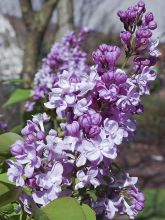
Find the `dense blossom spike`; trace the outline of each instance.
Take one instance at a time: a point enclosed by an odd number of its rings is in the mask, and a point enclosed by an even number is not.
[[[54,199],[64,196],[72,196],[91,206],[95,210],[97,214],[103,215],[108,219],[113,219],[116,213],[129,215],[130,219],[134,219],[138,212],[144,208],[144,196],[135,185],[137,184],[138,177],[130,177],[128,173],[120,170],[114,172],[114,162],[119,152],[121,143],[133,135],[136,128],[136,124],[133,116],[143,112],[143,106],[141,103],[141,95],[149,95],[151,83],[156,79],[156,74],[150,67],[155,65],[157,58],[160,54],[157,48],[158,42],[152,42],[151,38],[152,34],[152,30],[156,28],[156,24],[152,13],[146,13],[145,5],[141,0],[136,6],[130,7],[125,11],[119,11],[118,15],[123,23],[125,30],[120,35],[125,53],[125,61],[121,68],[117,67],[117,63],[121,53],[121,49],[116,46],[110,46],[103,43],[93,54],[94,66],[90,67],[86,64],[86,54],[80,50],[80,44],[84,31],[77,35],[73,33],[66,36],[61,42],[54,45],[49,55],[43,62],[42,69],[36,74],[35,81],[35,88],[33,94],[33,102],[48,94],[48,100],[44,106],[51,111],[51,118],[45,113],[33,116],[33,119],[28,121],[26,127],[21,131],[24,137],[23,141],[18,141],[12,145],[11,152],[15,157],[16,161],[9,160],[8,176],[10,181],[15,182],[17,186],[27,186],[31,192],[31,195],[21,194],[20,201],[25,207],[25,211],[30,213],[30,206],[28,206],[28,201],[32,200],[40,206],[44,206]],[[60,125],[60,132],[58,127],[48,130],[46,124],[53,120],[52,115],[62,121]],[[131,69],[131,74],[127,74],[126,63],[130,57],[133,57],[133,66]],[[94,191],[96,199],[90,196],[90,191]]]

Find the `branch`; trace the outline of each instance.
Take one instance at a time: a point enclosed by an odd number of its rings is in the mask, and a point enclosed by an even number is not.
[[[37,26],[38,30],[44,30],[42,29],[46,28],[47,25],[49,21],[56,6],[59,0],[49,0],[45,2],[42,7],[41,10],[35,13],[35,22]]]
[[[33,19],[34,15],[32,7],[31,0],[20,0],[20,4],[22,12],[23,19],[27,29],[31,29],[30,28],[33,22]]]
[[[73,22],[74,24],[73,19],[73,0],[60,0],[57,7],[58,17],[58,26],[57,24],[58,31],[56,35],[56,40],[62,39],[61,38],[62,36],[67,33],[71,31],[73,31],[74,27]]]

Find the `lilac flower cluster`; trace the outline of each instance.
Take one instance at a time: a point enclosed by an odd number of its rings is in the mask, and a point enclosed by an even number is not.
[[[124,25],[125,31],[121,32],[120,35],[121,41],[125,49],[126,55],[128,57],[134,55],[134,68],[135,74],[137,74],[141,73],[144,67],[150,67],[155,65],[156,63],[156,59],[160,54],[160,52],[155,48],[158,46],[159,42],[158,40],[154,42],[151,41],[152,34],[152,30],[156,29],[157,25],[155,21],[154,22],[154,17],[152,12],[149,12],[145,13],[146,11],[145,5],[143,1],[140,1],[138,4],[133,7],[129,7],[126,11],[120,11],[118,12],[118,16],[119,16]]]
[[[31,212],[27,202],[31,200],[40,205],[44,206],[54,199],[65,196],[69,196],[74,197],[89,205],[95,210],[98,215],[102,215],[107,219],[113,219],[115,213],[126,214],[132,219],[144,208],[144,196],[135,185],[137,181],[137,177],[132,177],[120,170],[116,171],[114,161],[119,153],[119,146],[123,141],[133,135],[136,128],[136,124],[133,115],[143,113],[143,106],[141,103],[141,95],[149,94],[151,83],[156,77],[156,73],[150,68],[155,62],[160,52],[156,49],[157,43],[152,43],[151,38],[153,27],[156,27],[152,13],[145,14],[145,6],[143,2],[139,2],[136,6],[128,8],[128,10],[119,12],[118,14],[125,27],[125,31],[121,33],[121,41],[124,47],[126,59],[121,69],[115,66],[121,53],[120,47],[115,46],[111,46],[104,44],[99,46],[97,50],[93,52],[93,59],[96,64],[89,69],[84,63],[84,58],[76,60],[75,56],[71,56],[72,64],[68,64],[69,60],[63,66],[57,58],[57,51],[53,49],[45,61],[47,68],[55,68],[56,66],[59,71],[50,87],[48,102],[45,103],[45,107],[52,110],[52,114],[56,113],[59,118],[66,121],[60,124],[61,129],[64,135],[61,138],[53,127],[48,132],[45,125],[51,119],[46,113],[35,115],[32,120],[27,121],[27,126],[21,131],[24,137],[24,141],[18,141],[12,145],[11,150],[17,161],[9,160],[8,176],[10,181],[15,182],[17,186],[28,187],[32,195],[21,194],[20,200],[24,204],[26,212]],[[134,59],[133,66],[131,75],[127,74],[125,68],[126,63],[132,55]],[[74,42],[75,37],[72,33],[69,38],[69,42]],[[63,56],[63,52],[59,49],[60,56]],[[147,32],[151,33],[150,35],[144,34]],[[154,62],[148,62],[148,60],[154,60]],[[74,67],[77,63],[79,67]]]
[[[63,37],[63,38],[60,42],[53,45],[51,50],[47,57],[48,58],[43,59],[42,66],[40,70],[36,73],[34,81],[34,88],[32,94],[32,99],[25,104],[25,109],[28,111],[32,111],[36,102],[41,99],[46,97],[46,96],[51,89],[54,88],[54,84],[56,83],[57,79],[57,75],[61,73],[62,71],[66,70],[70,72],[75,73],[83,74],[83,72],[87,72],[89,68],[87,64],[87,57],[86,59],[87,54],[81,49],[81,44],[84,38],[88,31],[88,29],[86,28],[82,28],[79,33],[76,33],[72,32]]]

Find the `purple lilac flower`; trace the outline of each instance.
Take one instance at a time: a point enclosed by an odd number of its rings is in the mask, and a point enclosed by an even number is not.
[[[105,203],[105,216],[109,219],[113,219],[115,215],[115,214],[118,210],[114,205],[114,204],[111,200],[107,200]]]
[[[80,170],[77,172],[77,176],[79,183],[78,182],[75,186],[75,189],[79,189],[84,187],[90,185],[90,184],[94,186],[95,188],[100,185],[100,183],[96,177],[97,177],[98,173],[98,169],[96,168],[89,168],[86,174],[85,175],[84,171]]]
[[[109,139],[106,138],[106,134],[102,129],[102,131],[96,139],[92,140],[83,140],[82,143],[83,150],[85,151],[86,157],[89,161],[93,161],[97,163],[98,164],[102,161],[104,157],[111,159],[115,159],[117,156],[117,151],[116,147],[113,142]]]
[[[9,166],[9,168],[7,172],[8,177],[11,182],[15,182],[16,184],[16,186],[23,186],[25,183],[23,178],[24,170],[22,165],[17,162],[13,162],[12,160],[8,160],[7,163]]]
[[[145,94],[148,95],[150,94],[150,90],[151,82],[155,80],[156,78],[156,72],[152,70],[151,71],[148,67],[144,67],[146,68],[143,68],[143,70],[141,74],[135,76],[136,83],[139,85],[140,92],[140,96],[141,95]]]
[[[62,181],[62,179],[63,167],[61,163],[55,163],[50,171],[49,170],[46,174],[44,173],[39,174],[35,177],[36,179],[36,183],[39,187],[43,189],[43,191],[42,193],[37,191],[32,194],[33,198],[35,202],[40,204],[45,205],[51,201],[58,197],[58,195],[61,191],[61,189],[60,185]],[[42,198],[41,196],[42,194]]]

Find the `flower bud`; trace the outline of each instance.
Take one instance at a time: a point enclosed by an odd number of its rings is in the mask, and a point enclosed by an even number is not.
[[[122,83],[126,82],[127,78],[127,77],[126,73],[122,70],[121,69],[117,69],[114,75],[115,80],[118,84],[122,84]]]
[[[95,125],[91,127],[89,131],[89,137],[93,138],[93,137],[97,136],[100,132],[100,127],[99,127]]]
[[[97,63],[101,63],[99,62],[102,61],[105,59],[102,53],[102,52],[98,49],[92,53],[93,60]]]
[[[101,44],[99,47],[99,49],[103,52],[104,52],[108,50],[108,45],[106,44]]]
[[[101,123],[102,119],[101,115],[99,113],[95,113],[91,115],[92,125],[99,125]]]
[[[26,126],[21,130],[22,135],[26,135],[25,136],[30,134],[34,132],[36,129],[36,124],[35,124],[32,122],[28,121]]]
[[[11,153],[14,155],[19,155],[23,154],[24,144],[21,140],[19,140],[15,142],[11,147]]]
[[[145,19],[146,23],[150,23],[148,22],[153,21],[154,17],[152,12],[148,12],[145,16]]]
[[[81,116],[80,116],[78,120],[81,127],[83,128],[87,131],[88,131],[92,124],[92,121],[90,115],[86,114],[85,114]]]
[[[141,7],[145,7],[145,4],[142,0],[138,2],[138,6]]]
[[[43,140],[45,137],[45,133],[43,131],[39,131],[39,133],[38,131],[36,135],[39,140]]]
[[[119,10],[117,14],[120,18],[122,21],[125,17],[126,19],[126,12],[122,10]]]
[[[148,26],[150,30],[153,30],[157,28],[157,23],[154,21],[150,21],[152,22],[149,22]]]
[[[25,141],[29,144],[33,143],[35,139],[35,137],[31,134],[30,134],[26,137]]]
[[[69,79],[69,82],[72,83],[79,83],[80,81],[80,79],[78,78],[79,77],[73,74]]]
[[[109,72],[105,72],[102,76],[102,80],[106,83],[110,83],[109,82],[114,79],[114,72],[112,71],[107,71]]]
[[[120,38],[122,43],[128,45],[130,44],[131,37],[131,33],[127,31],[124,31],[120,33]]]
[[[73,121],[72,124],[67,124],[66,126],[67,134],[71,136],[75,136],[74,137],[79,135],[79,123],[77,121]]]
[[[111,65],[113,66],[119,57],[121,53],[121,51],[119,47],[115,46],[109,46],[108,50],[105,54],[106,61]]]

